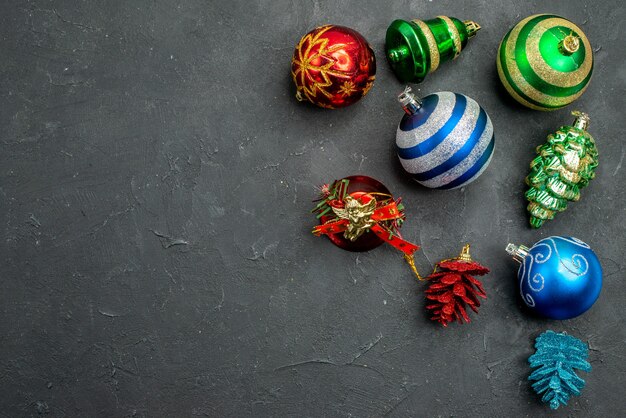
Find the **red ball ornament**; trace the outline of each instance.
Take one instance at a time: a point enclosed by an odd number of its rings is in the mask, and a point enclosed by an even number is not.
[[[391,192],[382,183],[375,179],[364,175],[347,176],[344,180],[348,180],[347,185],[346,193],[360,202],[366,204],[371,200],[372,194],[377,195],[384,195],[391,196]],[[345,250],[357,252],[361,252],[368,251],[384,244],[383,240],[375,234],[363,234],[357,240],[352,241],[344,237],[343,233],[335,233],[333,234],[326,234],[332,243]],[[324,224],[334,218],[335,214],[332,211],[320,217],[320,224]],[[341,199],[337,199],[329,202],[333,207],[341,206]],[[331,187],[330,185],[325,187]]]
[[[351,105],[366,95],[373,85],[376,71],[375,56],[371,47],[362,35],[352,29],[346,27],[333,25],[326,25],[317,28],[302,37],[295,49],[292,61],[292,76],[297,89],[296,98],[301,101],[306,100],[320,107],[332,109]]]
[[[400,198],[394,198],[386,187],[378,181],[368,176],[358,175],[344,178],[325,185],[320,188],[320,195],[316,205],[312,211],[321,223],[313,228],[312,233],[316,236],[326,235],[336,246],[349,251],[367,251],[386,243],[403,253],[413,272],[419,278],[419,274],[416,269],[414,259],[414,254],[420,247],[403,239],[400,233],[400,229],[405,219],[404,208]]]

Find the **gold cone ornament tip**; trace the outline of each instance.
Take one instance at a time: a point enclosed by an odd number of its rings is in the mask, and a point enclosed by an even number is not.
[[[477,23],[473,21],[468,20],[463,22],[465,25],[467,32],[469,38],[475,36],[477,32],[481,29],[481,26]]]

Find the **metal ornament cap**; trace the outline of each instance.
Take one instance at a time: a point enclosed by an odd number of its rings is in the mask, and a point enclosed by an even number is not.
[[[530,310],[540,316],[561,320],[577,317],[587,311],[596,301],[600,294],[602,286],[602,268],[597,256],[588,244],[574,237],[558,236],[552,236],[539,241],[530,248],[509,244],[506,250],[513,258],[521,264],[518,273],[519,289],[521,297]]]
[[[587,131],[589,125],[591,120],[588,114],[580,111],[573,111],[572,114],[575,118],[574,122],[573,122],[572,126],[583,131]]]

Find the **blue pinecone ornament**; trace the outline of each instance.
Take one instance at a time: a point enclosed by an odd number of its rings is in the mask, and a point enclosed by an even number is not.
[[[528,358],[531,368],[538,368],[529,376],[528,380],[536,382],[531,385],[537,394],[543,394],[542,401],[549,404],[551,409],[555,410],[561,405],[566,405],[571,395],[579,396],[586,382],[577,375],[574,369],[579,369],[586,372],[591,371],[591,365],[586,360],[588,356],[588,346],[580,340],[572,336],[552,331],[546,331],[537,338],[535,343],[536,353]]]

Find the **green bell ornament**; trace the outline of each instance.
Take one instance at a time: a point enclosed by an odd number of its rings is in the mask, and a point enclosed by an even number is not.
[[[506,34],[500,43],[497,59],[497,67],[500,80],[510,95],[517,101],[528,108],[545,111],[555,110],[570,104],[583,94],[592,76],[593,64],[593,51],[587,38],[581,29],[569,20],[555,15],[545,14],[538,14],[523,19]]]
[[[572,126],[563,126],[555,133],[549,135],[546,143],[537,147],[537,156],[530,164],[531,172],[526,178],[526,182],[529,188],[525,194],[526,198],[529,202],[527,209],[530,215],[530,223],[533,228],[539,228],[547,220],[553,219],[556,213],[564,211],[569,201],[578,201],[580,197],[580,190],[588,185],[589,181],[594,178],[596,169],[598,165],[598,152],[594,139],[587,131],[589,118],[587,114],[576,111],[572,113],[576,118]]]
[[[472,21],[462,22],[458,19],[453,17],[440,16],[429,20],[421,20],[415,19],[411,21],[397,20],[393,21],[386,31],[386,54],[392,68],[399,80],[405,83],[410,82],[418,83],[424,80],[427,74],[436,70],[441,63],[457,58],[471,37],[473,37],[480,28],[478,24]]]

